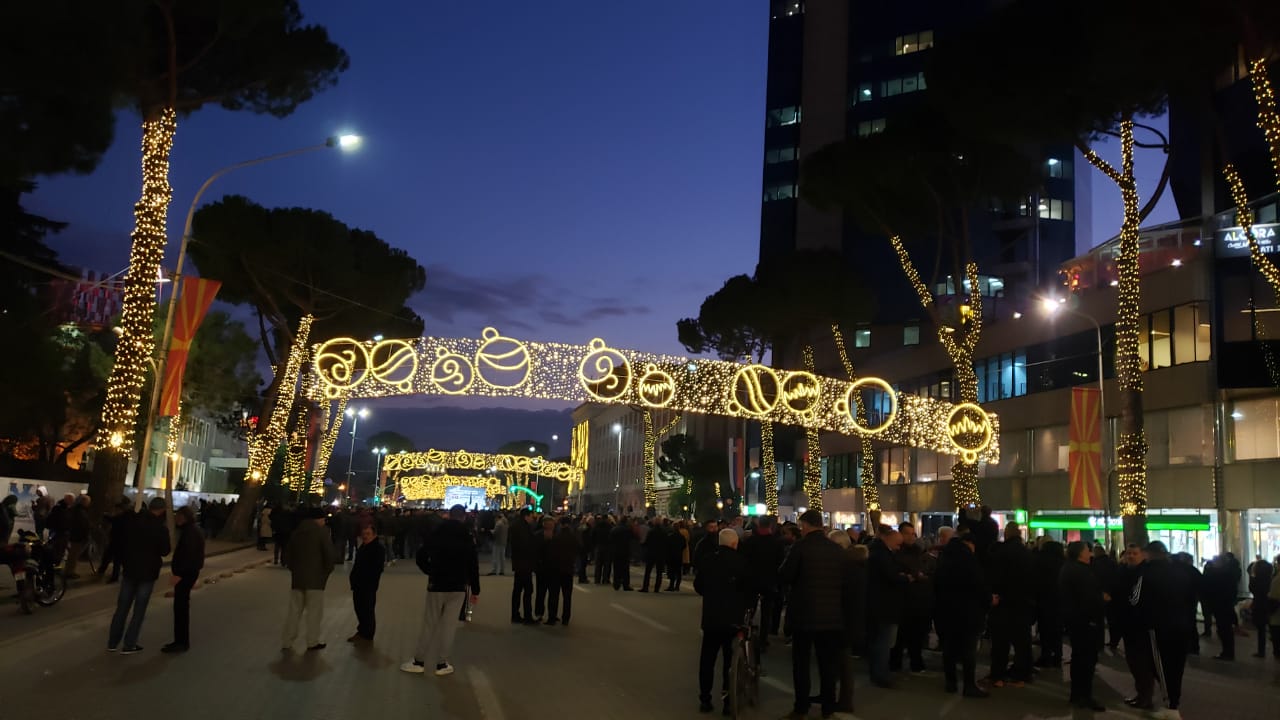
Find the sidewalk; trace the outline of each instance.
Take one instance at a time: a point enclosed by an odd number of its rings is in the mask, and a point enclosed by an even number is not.
[[[50,608],[37,607],[31,616],[21,614],[12,595],[12,578],[9,578],[10,588],[0,599],[0,648],[25,639],[63,626],[84,622],[97,615],[114,609],[119,586],[92,580],[73,583],[66,596],[60,603]],[[240,543],[221,543],[210,548],[195,591],[199,591],[206,585],[218,582],[234,582],[237,575],[270,561],[270,553],[256,551],[253,546]],[[152,597],[153,604],[171,590],[168,580],[167,564],[155,586]]]

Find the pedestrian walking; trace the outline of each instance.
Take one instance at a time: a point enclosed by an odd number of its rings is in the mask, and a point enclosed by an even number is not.
[[[376,627],[375,609],[377,592],[386,562],[384,547],[377,540],[376,532],[371,525],[364,525],[360,531],[360,547],[355,551],[354,562],[349,577],[349,586],[352,593],[354,611],[357,619],[357,631],[348,638],[348,642],[371,642],[374,638]]]
[[[514,578],[511,600],[511,623],[534,624],[533,611],[533,573],[536,561],[532,524],[533,520],[531,511],[525,507],[512,522],[509,529],[509,541],[511,549],[511,562]]]
[[[282,635],[281,651],[290,652],[297,636],[302,617],[306,615],[305,638],[307,651],[317,651],[326,647],[320,636],[324,607],[324,591],[329,577],[336,563],[336,551],[325,526],[326,514],[322,509],[316,508],[306,512],[304,521],[294,530],[286,547],[286,561],[291,577],[290,601]]]
[[[728,697],[734,638],[742,625],[753,594],[753,586],[746,559],[738,552],[738,535],[731,529],[726,528],[714,551],[705,557],[694,579],[694,589],[702,598],[701,621],[702,637],[698,671],[700,712],[707,713],[713,711],[712,697],[715,664],[718,656],[722,656],[722,701],[724,714],[729,715],[732,711]]]
[[[1179,711],[1183,679],[1187,655],[1187,632],[1194,630],[1194,625],[1188,628],[1185,621],[1191,616],[1182,599],[1190,596],[1186,586],[1186,575],[1174,567],[1163,543],[1156,541],[1149,544],[1144,552],[1145,562],[1130,597],[1138,625],[1145,637],[1151,664],[1137,689],[1139,698],[1148,698],[1147,710],[1153,705],[1154,678],[1158,675],[1165,692],[1168,709],[1161,716],[1174,720],[1180,717]],[[1126,636],[1126,654],[1132,649]],[[1126,702],[1137,708],[1142,705]]]
[[[434,661],[434,675],[445,676],[454,673],[454,668],[449,661],[456,632],[469,592],[472,605],[478,602],[480,591],[478,556],[474,539],[463,523],[467,513],[462,505],[454,505],[449,512],[449,517],[437,527],[424,545],[429,573],[425,612],[416,650],[413,659],[401,665],[401,670],[410,673],[424,673],[427,661]]]
[[[666,564],[666,554],[667,534],[660,519],[654,517],[649,524],[649,530],[642,545],[643,558],[645,563],[645,568],[642,585],[640,592],[645,593],[649,592],[651,572],[656,569],[656,580],[653,591],[655,593],[660,593],[662,589],[662,579]]]
[[[491,570],[487,575],[505,575],[506,563],[506,556],[508,537],[508,522],[505,514],[499,513],[496,518],[492,534],[492,561]]]
[[[1100,649],[1100,627],[1104,619],[1106,603],[1111,597],[1104,592],[1097,576],[1090,567],[1093,556],[1085,542],[1075,541],[1068,544],[1066,561],[1059,572],[1057,592],[1060,602],[1057,607],[1065,624],[1071,648],[1070,675],[1070,701],[1074,706],[1095,712],[1104,712],[1106,707],[1096,699],[1093,692],[1093,682]]]
[[[799,517],[801,538],[790,550],[779,571],[779,581],[790,589],[788,607],[793,629],[792,650],[792,668],[795,699],[791,718],[805,718],[812,702],[810,668],[810,655],[816,654],[819,676],[821,713],[830,717],[836,710],[836,693],[841,663],[840,656],[845,646],[846,594],[849,590],[851,559],[840,547],[827,538],[823,530],[821,512],[809,509]]]
[[[148,511],[135,516],[126,531],[126,543],[122,577],[118,592],[116,609],[110,624],[107,648],[109,653],[119,649],[123,656],[140,652],[144,649],[137,642],[155,583],[159,576],[164,557],[171,549],[169,534],[164,522],[166,503],[163,498],[153,498],[148,505]]]
[[[190,596],[205,561],[205,543],[204,536],[196,522],[194,513],[188,505],[175,511],[175,524],[177,531],[177,542],[171,562],[172,575],[170,579],[174,594],[173,614],[174,618],[174,640],[161,648],[164,653],[182,653],[190,649]]]
[[[264,505],[259,515],[257,541],[257,550],[262,551],[267,550],[266,544],[268,540],[273,538],[272,514],[273,510],[269,503]],[[278,563],[280,553],[277,542],[277,547],[272,561]]]

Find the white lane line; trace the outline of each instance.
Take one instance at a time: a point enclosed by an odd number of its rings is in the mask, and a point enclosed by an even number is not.
[[[631,610],[617,603],[611,603],[610,606],[622,613],[631,617],[657,630],[668,633],[674,632],[670,628],[644,615]]]
[[[766,675],[760,678],[761,683],[788,695],[794,695],[793,687],[789,684],[783,682],[771,676]]]
[[[576,585],[573,589],[573,593],[578,593],[591,594],[591,591],[581,585]]]
[[[494,692],[493,687],[485,673],[481,670],[473,666],[469,666],[466,671],[480,707],[482,717],[491,720],[505,720],[501,706]]]
[[[956,695],[952,695],[941,707],[939,711],[939,717],[945,717],[951,714],[951,713],[960,702],[960,696]]]

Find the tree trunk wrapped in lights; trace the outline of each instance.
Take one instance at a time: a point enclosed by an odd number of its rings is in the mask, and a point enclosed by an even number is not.
[[[1139,261],[1139,198],[1134,171],[1134,122],[1126,117],[1119,126],[1122,162],[1119,170],[1087,147],[1080,148],[1087,160],[1117,185],[1122,194],[1124,218],[1119,240],[1119,252],[1115,262],[1118,279],[1118,301],[1116,331],[1116,371],[1121,403],[1120,423],[1116,451],[1116,469],[1121,513],[1123,517],[1125,542],[1145,544],[1147,499],[1146,482],[1146,455],[1148,448],[1144,430],[1142,369],[1139,356],[1140,286]]]
[[[348,400],[347,396],[338,399],[335,413],[330,417],[330,403],[326,403],[323,407],[323,414],[321,420],[321,427],[326,428],[314,465],[313,475],[323,480],[327,472],[327,467],[340,432]]]
[[[1266,71],[1266,61],[1260,58],[1251,61],[1249,71],[1256,102],[1258,107],[1258,126],[1263,132],[1270,156],[1277,187],[1280,190],[1280,112],[1277,107],[1274,90]]]
[[[973,357],[981,332],[983,311],[977,264],[969,261],[964,268],[968,287],[968,304],[960,307],[958,328],[944,324],[938,315],[933,295],[925,285],[900,238],[894,236],[891,241],[905,273],[914,288],[923,307],[934,318],[939,340],[953,365],[960,403],[978,403],[978,385],[973,363]],[[957,508],[977,507],[981,502],[976,462],[968,463],[958,457],[951,470],[953,501]]]
[[[770,514],[776,515],[778,511],[778,480],[777,467],[775,458],[773,424],[764,420],[761,424],[761,467],[762,477],[765,488],[765,497],[767,509]]]
[[[97,471],[105,486],[94,489],[103,495],[107,507],[121,496],[129,457],[132,452],[142,393],[154,347],[154,319],[157,299],[156,292],[167,236],[167,211],[173,194],[169,181],[169,163],[176,127],[176,112],[167,108],[143,123],[142,150],[142,191],[134,210],[135,220],[128,272],[125,277],[119,336],[103,409],[103,417],[97,443],[99,464],[105,462],[105,467]]]
[[[656,478],[657,474],[656,451],[658,441],[678,424],[681,418],[679,414],[675,415],[670,422],[660,429],[655,429],[654,420],[651,410],[644,410],[643,415],[645,437],[644,442],[644,465],[645,471],[643,492],[646,510],[656,509],[657,503]]]
[[[806,426],[806,456],[804,466],[804,480],[803,485],[808,501],[808,508],[821,511],[823,506],[821,475],[821,450],[819,432],[815,429]],[[814,355],[812,346],[806,345],[803,350],[803,361],[805,369],[811,373],[816,374]]]
[[[860,452],[859,485],[862,489],[865,507],[869,515],[874,514],[876,519],[872,524],[877,525],[881,508],[875,471],[876,463],[875,451],[870,438],[859,436]],[[848,355],[844,337],[838,324],[833,324],[831,330],[838,354],[850,382],[855,383],[858,378],[853,364]],[[854,393],[855,408],[858,424],[867,427],[867,414],[862,393]]]

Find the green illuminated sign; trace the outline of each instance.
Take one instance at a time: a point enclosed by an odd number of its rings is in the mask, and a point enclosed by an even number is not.
[[[1032,518],[1028,524],[1032,529],[1078,530],[1104,530],[1104,524],[1107,529],[1116,530],[1124,529],[1122,518],[1110,518],[1105,520],[1099,516],[1083,515],[1041,515]],[[1208,531],[1210,527],[1210,517],[1206,515],[1148,515],[1146,526],[1148,530],[1185,531]]]

